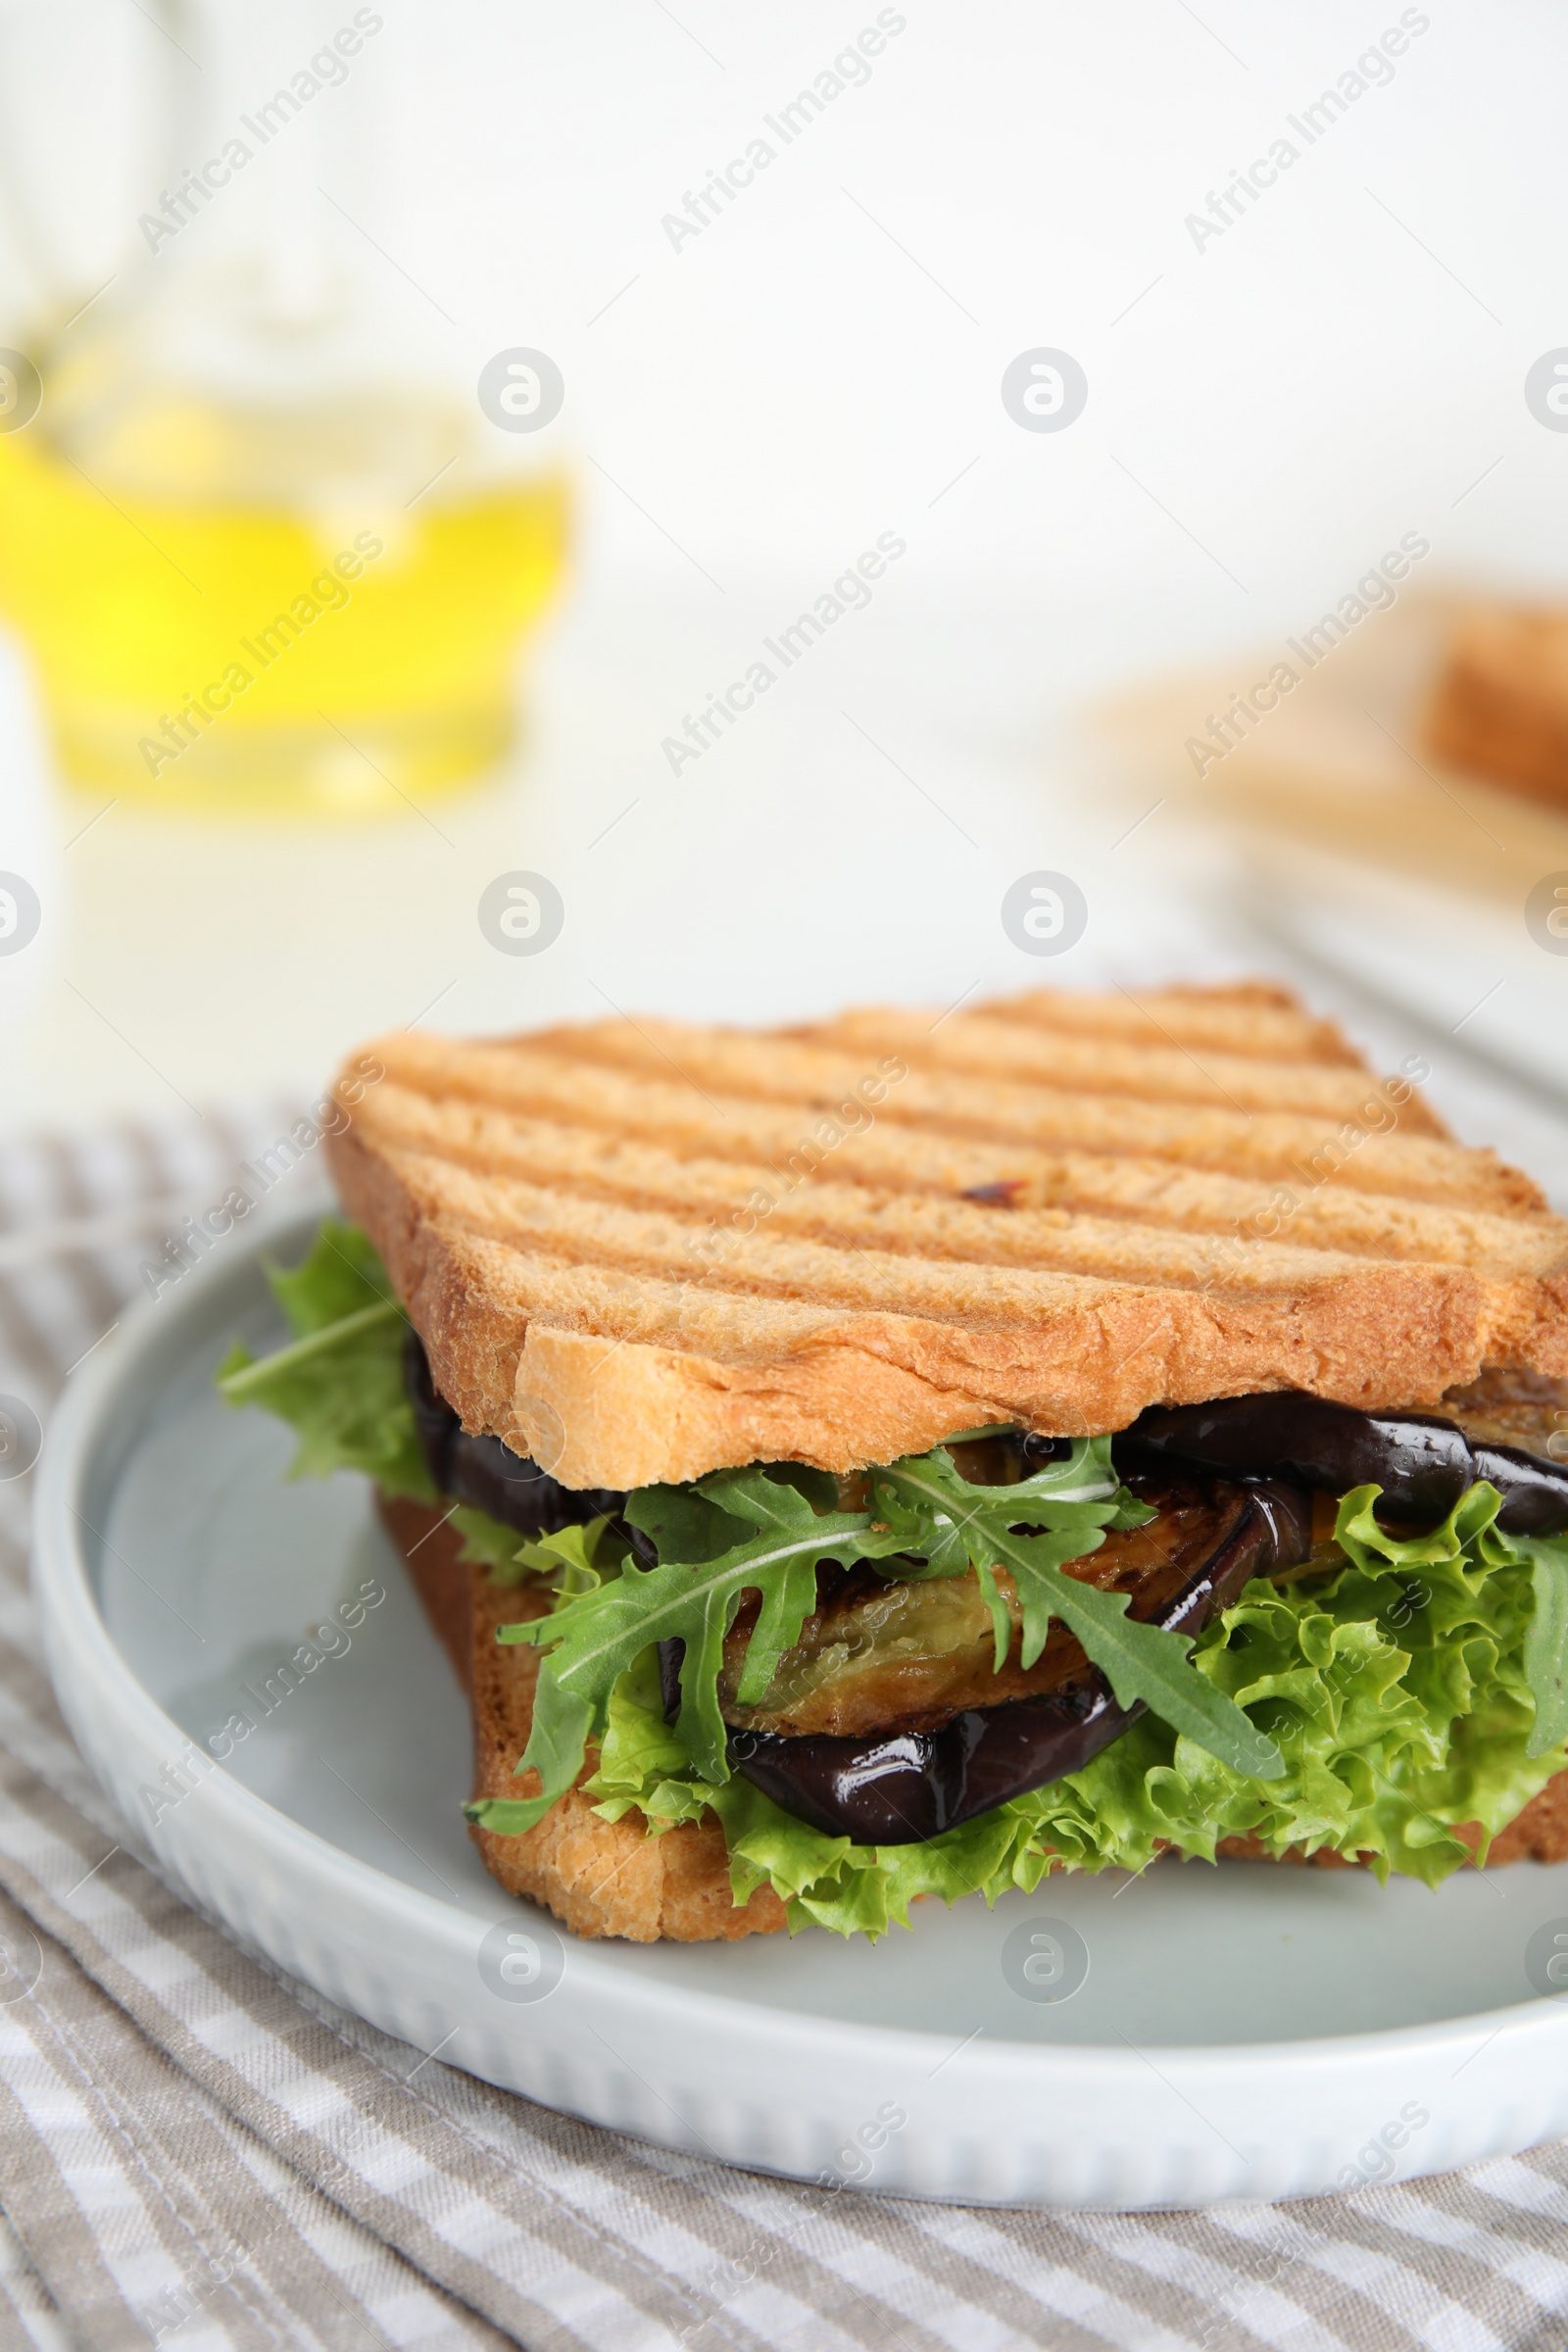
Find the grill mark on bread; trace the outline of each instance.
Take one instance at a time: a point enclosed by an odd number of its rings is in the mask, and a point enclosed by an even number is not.
[[[1235,1280],[1245,1287],[1296,1279],[1356,1257],[1419,1259],[1464,1266],[1498,1282],[1545,1278],[1568,1267],[1568,1231],[1556,1218],[1440,1209],[1344,1191],[1326,1191],[1282,1219],[1272,1190],[1207,1172],[1197,1176],[1159,1162],[1098,1160],[1086,1154],[1037,1158],[1033,1172],[997,1181],[992,1155],[919,1151],[902,1134],[869,1164],[844,1161],[842,1151],[797,1184],[761,1158],[683,1157],[642,1141],[432,1097],[387,1080],[367,1103],[364,1117],[380,1145],[451,1159],[476,1175],[516,1178],[641,1206],[685,1212],[700,1233],[715,1218],[727,1236],[738,1214],[819,1238],[861,1246],[1156,1281]],[[1244,1256],[1233,1246],[1245,1221],[1271,1216],[1286,1238],[1250,1240]],[[1010,1213],[1001,1220],[974,1198],[989,1187]],[[760,1193],[773,1200],[771,1210],[755,1208]]]
[[[1545,1206],[1539,1188],[1489,1151],[1464,1148],[1436,1137],[1373,1134],[1350,1146],[1330,1123],[1286,1112],[1244,1112],[910,1072],[875,1110],[878,1123],[962,1145],[988,1144],[1150,1158],[1299,1187],[1346,1184],[1376,1194],[1506,1212]],[[712,1048],[692,1041],[702,1033],[668,1031],[669,1054],[649,1037],[607,1024],[482,1046],[447,1048],[430,1039],[378,1040],[375,1049],[392,1073],[417,1085],[421,1069],[447,1092],[523,1111],[549,1109],[574,1121],[729,1154],[791,1152],[868,1073],[862,1060],[813,1054],[814,1065],[784,1070],[772,1056],[778,1042],[712,1032]],[[687,1081],[671,1074],[671,1054]]]
[[[1068,1435],[1122,1427],[1146,1404],[1294,1386],[1363,1406],[1429,1405],[1487,1362],[1568,1373],[1568,1234],[1524,1176],[1436,1134],[1369,1135],[1335,1166],[1312,1166],[1326,1118],[1066,1089],[917,1064],[896,1015],[846,1016],[858,1049],[662,1023],[608,1024],[466,1046],[402,1034],[376,1046],[387,1072],[330,1147],[346,1204],[373,1236],[463,1420],[529,1450],[554,1419],[567,1434],[557,1471],[569,1485],[626,1487],[770,1455],[847,1470],[998,1418]],[[1232,992],[1184,1002],[1250,1054],[1253,1092],[1282,1091],[1280,1022],[1300,1024],[1302,1070],[1360,1096],[1372,1083],[1287,1003]],[[832,1104],[873,1070],[891,1020],[907,1072],[875,1106],[832,1117]],[[1022,999],[1018,1018],[953,1019],[960,1059],[969,1037],[1049,1045],[1049,1017]],[[1174,1083],[1170,1049],[1139,1046],[1144,1070]],[[1094,1007],[1122,1041],[1130,1023],[1104,1000],[1062,1000]],[[1287,1200],[1277,1239],[1246,1239],[1268,1220],[1280,1185]]]
[[[1115,1040],[1034,1033],[1023,1026],[979,1015],[960,1014],[935,1024],[925,1015],[873,1008],[850,1013],[808,1034],[806,1041],[825,1052],[858,1059],[894,1052],[918,1067],[1062,1091],[1228,1107],[1245,1111],[1290,1110],[1336,1126],[1356,1119],[1364,1107],[1376,1103],[1380,1119],[1392,1117],[1394,1108],[1360,1068],[1248,1056],[1208,1049],[1200,1055],[1165,1040],[1150,1046]],[[1426,1104],[1407,1088],[1397,1118],[1406,1132],[1439,1136],[1444,1132]]]
[[[1123,1261],[1103,1272],[1054,1267],[1045,1253],[1052,1228],[1041,1219],[1038,1255],[1026,1247],[1005,1262],[994,1262],[985,1212],[956,1203],[888,1202],[905,1221],[878,1229],[875,1211],[848,1188],[825,1187],[791,1214],[788,1201],[757,1235],[726,1234],[705,1223],[474,1171],[451,1161],[380,1142],[393,1172],[447,1229],[492,1241],[561,1272],[574,1265],[621,1267],[676,1289],[700,1283],[710,1295],[746,1293],[952,1321],[1035,1327],[1044,1315],[1087,1303],[1113,1287],[1202,1287],[1223,1281],[1225,1290],[1297,1299],[1309,1289],[1376,1285],[1383,1269],[1365,1259],[1260,1245],[1234,1269],[1216,1248],[1201,1256],[1179,1238],[1147,1235],[1140,1249],[1117,1228],[1102,1225],[1094,1238],[1124,1245]],[[995,1237],[1006,1246],[1032,1221],[1014,1217]],[[815,1228],[799,1237],[775,1231],[794,1222]]]
[[[1053,1034],[1120,1038],[1150,1044],[1180,1044],[1270,1059],[1290,1059],[1364,1066],[1337,1023],[1306,1014],[1288,992],[1264,982],[1200,989],[1177,988],[1147,992],[1136,1001],[1122,991],[1110,996],[1082,996],[1046,988],[1004,999],[983,1001],[971,1009],[984,1017]]]

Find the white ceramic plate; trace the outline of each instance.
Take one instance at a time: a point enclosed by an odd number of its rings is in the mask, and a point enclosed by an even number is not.
[[[329,1998],[453,2065],[552,2106],[666,2145],[798,2178],[829,2172],[879,2190],[956,2200],[1123,2209],[1279,2198],[1511,2152],[1568,2130],[1568,2007],[1532,1993],[1526,1947],[1554,1922],[1568,1935],[1568,1867],[1462,1876],[1437,1893],[1353,1873],[1165,1863],[1141,1878],[1065,1881],[999,1905],[922,1906],[914,1933],[848,1945],[819,1932],[712,1947],[578,1942],[503,1894],[481,1870],[458,1809],[468,1788],[467,1711],[357,1480],[285,1485],[290,1437],[265,1414],[220,1406],[210,1377],[230,1337],[269,1347],[279,1335],[253,1231],[128,1321],[74,1380],[50,1433],[41,1474],[36,1588],[57,1691],[79,1744],[143,1845],[231,1933]],[[319,1662],[289,1689],[276,1670],[322,1620],[336,1620]],[[211,1762],[209,1737],[236,1715],[256,1720],[222,1766]],[[298,1217],[270,1241],[290,1260],[310,1238]],[[1059,1992],[1081,1947],[1088,1977],[1063,2000]]]

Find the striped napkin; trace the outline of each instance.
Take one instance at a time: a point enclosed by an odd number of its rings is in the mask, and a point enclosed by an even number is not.
[[[164,1882],[106,1804],[65,1732],[41,1665],[24,1572],[29,1475],[0,1479],[0,2347],[311,2347],[525,2345],[533,2352],[1022,2352],[1025,2347],[1130,2352],[1547,2352],[1568,2340],[1568,2150],[1559,2144],[1444,2179],[1281,2207],[1118,2217],[964,2210],[793,2186],[663,2152],[554,2115],[386,2037],[238,1948]],[[47,1422],[62,1385],[115,1325],[191,1211],[218,1198],[296,1115],[281,1102],[230,1117],[0,1145],[0,1390]]]

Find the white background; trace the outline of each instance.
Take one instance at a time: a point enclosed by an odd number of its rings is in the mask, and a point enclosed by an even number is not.
[[[876,18],[875,7],[602,0],[572,8],[383,0],[384,27],[311,119],[320,173],[396,264],[412,357],[467,387],[498,348],[535,344],[560,361],[568,400],[549,438],[580,482],[574,576],[533,664],[528,742],[507,774],[466,801],[350,831],[180,826],[115,808],[68,850],[100,804],[61,792],[29,750],[24,660],[7,686],[0,864],[37,874],[47,918],[34,948],[0,966],[11,1123],[318,1086],[355,1039],[419,1016],[456,1032],[639,1007],[735,1019],[804,1015],[857,994],[950,1003],[965,990],[1266,962],[1269,943],[1239,931],[1179,795],[1117,848],[1139,808],[1105,789],[1076,715],[1105,689],[1209,657],[1238,661],[1315,617],[1406,530],[1431,539],[1431,579],[1561,589],[1567,441],[1529,416],[1521,390],[1531,361],[1567,338],[1561,126],[1568,20],[1545,5],[1422,8],[1430,27],[1243,220],[1199,251],[1184,221],[1400,17],[1397,6],[1136,5],[911,5],[864,86],[849,89],[705,233],[673,250],[661,221]],[[5,7],[6,115],[46,202],[55,270],[89,292],[127,247],[152,193],[159,36],[120,4]],[[672,778],[660,742],[885,530],[909,552],[725,741]],[[997,913],[1006,884],[1037,866],[1072,872],[1092,908],[1084,946],[1046,965],[1009,944]],[[544,870],[566,900],[565,933],[539,958],[503,958],[479,936],[474,905],[497,872]],[[1034,345],[1065,347],[1088,371],[1089,407],[1065,433],[1023,432],[999,398],[1005,364]],[[353,11],[294,3],[244,28],[284,73]],[[9,336],[22,339],[26,270],[14,250]],[[213,18],[253,15],[227,0],[186,27],[198,59]]]

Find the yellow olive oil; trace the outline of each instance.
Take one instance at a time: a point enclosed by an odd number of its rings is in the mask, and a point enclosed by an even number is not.
[[[474,480],[462,452],[441,465],[445,436],[407,447],[408,463],[369,473],[362,462],[368,420],[337,422],[342,465],[319,434],[282,418],[236,438],[223,414],[195,400],[119,412],[114,429],[52,440],[44,414],[31,428],[0,437],[0,611],[31,648],[65,772],[78,783],[125,800],[213,815],[378,816],[463,783],[503,756],[514,734],[518,643],[556,586],[564,556],[568,501],[562,475]]]

